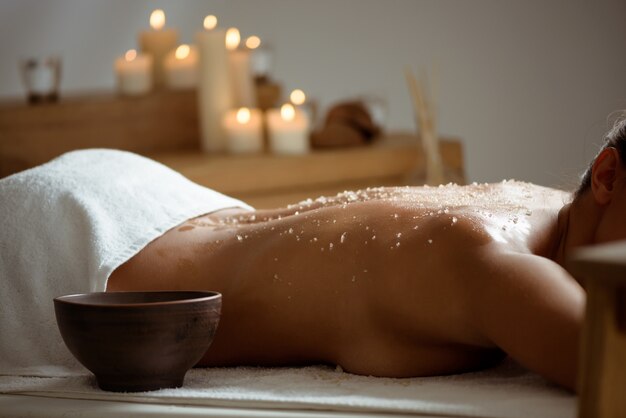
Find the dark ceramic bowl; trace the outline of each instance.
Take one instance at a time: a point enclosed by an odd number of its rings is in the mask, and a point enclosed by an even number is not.
[[[186,372],[201,359],[211,343],[219,321],[221,306],[221,293],[205,291],[166,291],[162,292],[107,292],[61,296],[54,299],[55,310],[58,327],[67,346],[74,356],[95,375],[99,386],[102,390],[127,392],[152,390],[182,386]]]

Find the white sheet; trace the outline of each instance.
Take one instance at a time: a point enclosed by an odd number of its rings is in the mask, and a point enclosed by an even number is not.
[[[0,393],[29,393],[50,396],[80,399],[114,400],[175,405],[206,405],[227,407],[271,409],[348,411],[428,414],[461,417],[538,418],[575,418],[577,397],[508,360],[498,367],[480,372],[449,376],[422,378],[398,379],[357,376],[320,366],[300,368],[231,368],[193,369],[187,374],[183,388],[133,394],[118,394],[99,390],[92,376],[61,378],[26,378],[14,379],[0,376]]]
[[[58,331],[54,314],[53,298],[61,295],[105,290],[106,282],[113,270],[136,254],[151,241],[185,220],[224,208],[235,207],[251,208],[244,203],[193,183],[178,173],[152,160],[127,152],[113,150],[95,149],[70,152],[48,163],[0,180],[0,374],[55,375],[82,372],[82,368],[65,347]]]

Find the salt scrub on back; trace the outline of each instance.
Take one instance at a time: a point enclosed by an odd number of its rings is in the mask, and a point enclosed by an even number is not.
[[[280,236],[293,241],[293,245],[302,245],[303,251],[309,248],[328,257],[344,256],[346,247],[354,249],[357,242],[365,249],[373,247],[400,254],[413,248],[412,243],[420,243],[424,249],[436,247],[438,232],[428,225],[439,225],[440,220],[444,228],[458,228],[462,221],[478,215],[482,217],[492,217],[492,213],[483,209],[471,209],[476,201],[488,197],[496,212],[500,206],[509,206],[514,202],[510,197],[491,189],[492,185],[478,184],[467,186],[449,184],[437,187],[423,188],[398,187],[394,188],[372,188],[350,192],[346,191],[330,197],[324,196],[314,199],[310,198],[288,207],[292,213],[270,211],[251,214],[239,214],[224,218],[224,225],[243,226],[254,223],[258,229],[249,236],[254,239],[262,231],[273,231]],[[392,203],[392,210],[384,215],[389,229],[377,230],[369,225],[370,210],[342,215],[338,212],[331,217],[325,215],[323,209],[332,207],[344,209],[357,205],[377,204],[376,202]],[[292,278],[287,272],[279,271],[270,273],[271,282],[280,285],[291,285]],[[354,283],[370,271],[364,266],[355,266],[354,274],[348,271],[347,279]],[[522,204],[523,211],[518,215],[510,216],[505,222],[518,225],[521,215],[533,212]],[[235,236],[240,243],[247,239],[249,235],[241,233]],[[292,222],[279,227],[277,221],[291,218]],[[523,183],[501,183],[524,189]],[[279,258],[271,253],[275,263]]]

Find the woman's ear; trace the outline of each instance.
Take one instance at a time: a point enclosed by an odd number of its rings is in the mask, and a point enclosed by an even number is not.
[[[620,163],[619,154],[616,148],[612,147],[607,147],[601,151],[594,161],[592,168],[591,187],[594,198],[597,203],[604,206],[610,202],[616,185],[617,175]]]

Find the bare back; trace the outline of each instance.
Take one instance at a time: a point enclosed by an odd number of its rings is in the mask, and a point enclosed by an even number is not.
[[[486,317],[508,298],[487,290],[515,280],[528,281],[522,268],[509,266],[551,262],[546,283],[556,280],[557,286],[574,286],[556,264],[542,257],[549,253],[559,210],[570,196],[563,192],[517,182],[506,182],[497,184],[430,188],[376,188],[308,201],[283,209],[230,213],[219,212],[187,221],[156,240],[111,275],[108,290],[154,289],[211,289],[224,295],[222,320],[215,340],[204,359],[203,365],[290,365],[320,362],[337,364],[354,373],[396,377],[452,373],[481,367],[501,358],[502,336],[506,329],[491,325]],[[524,297],[511,293],[513,302]],[[581,306],[574,305],[575,317]]]

